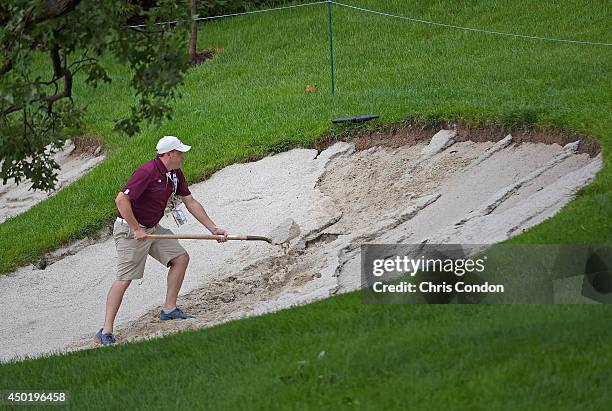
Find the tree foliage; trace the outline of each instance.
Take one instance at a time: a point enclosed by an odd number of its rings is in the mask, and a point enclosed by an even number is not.
[[[3,0],[0,4],[0,162],[0,175],[4,185],[10,178],[19,183],[30,179],[33,189],[54,189],[58,166],[52,157],[63,145],[65,140],[79,132],[82,127],[83,111],[72,91],[75,76],[82,76],[88,85],[95,87],[101,82],[112,81],[101,60],[101,55],[113,56],[117,61],[130,67],[132,74],[131,84],[137,99],[128,116],[117,121],[116,128],[130,135],[137,133],[142,122],[149,121],[158,124],[172,115],[171,103],[189,65],[189,59],[183,48],[190,24],[157,25],[158,21],[176,20],[188,21],[190,12],[183,1],[159,0],[152,3],[118,0],[93,1],[80,0]],[[40,72],[41,58],[47,70]],[[136,23],[144,26],[135,28],[126,27]]]

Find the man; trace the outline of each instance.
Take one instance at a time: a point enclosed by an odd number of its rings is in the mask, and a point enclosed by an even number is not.
[[[219,242],[227,241],[227,232],[214,224],[198,201],[192,197],[181,170],[184,154],[192,148],[182,143],[176,136],[166,136],[160,139],[156,147],[158,155],[152,160],[142,165],[135,171],[116,197],[118,212],[113,231],[118,256],[117,277],[107,294],[105,323],[94,338],[95,343],[106,345],[116,343],[113,333],[113,324],[124,294],[132,280],[143,278],[146,259],[150,255],[165,266],[169,267],[165,302],[160,313],[160,320],[186,319],[193,316],[185,313],[176,306],[177,297],[189,262],[189,255],[176,239],[147,239],[147,234],[172,234],[171,230],[162,227],[158,224],[164,214],[169,198],[173,195],[181,196],[183,202],[190,213],[213,234],[224,236]]]

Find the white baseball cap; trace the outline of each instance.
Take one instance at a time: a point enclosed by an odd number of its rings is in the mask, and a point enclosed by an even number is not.
[[[158,142],[156,148],[158,154],[163,154],[171,151],[176,150],[183,152],[186,152],[190,150],[191,146],[183,144],[177,137],[173,136],[163,136]]]

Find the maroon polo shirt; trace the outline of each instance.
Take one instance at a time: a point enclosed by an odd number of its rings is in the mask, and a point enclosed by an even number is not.
[[[131,206],[136,219],[140,224],[150,228],[156,226],[163,216],[168,201],[174,189],[172,177],[167,176],[168,171],[164,164],[158,157],[145,163],[136,169],[126,184],[120,190],[130,198]],[[191,194],[181,170],[177,169],[170,173],[175,173],[178,181],[177,195],[186,196]],[[118,211],[117,216],[122,217]]]

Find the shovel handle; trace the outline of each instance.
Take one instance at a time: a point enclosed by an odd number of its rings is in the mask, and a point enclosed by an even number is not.
[[[173,235],[175,234],[150,234],[146,238],[153,239],[184,239],[207,240],[221,240],[225,237],[222,235],[207,235],[185,234]],[[226,240],[238,240],[261,241],[265,241],[271,244],[272,242],[270,238],[261,236],[241,235],[228,235]]]

